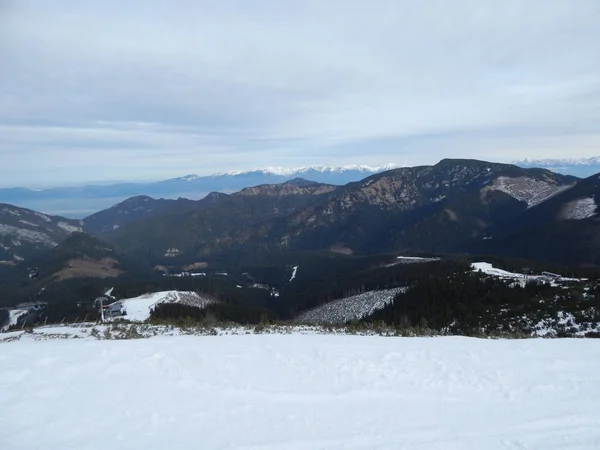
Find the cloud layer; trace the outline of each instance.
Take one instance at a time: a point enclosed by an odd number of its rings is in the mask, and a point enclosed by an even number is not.
[[[296,166],[312,164],[431,164],[444,157],[469,157],[505,161],[526,158],[588,157],[600,154],[600,5],[596,0],[408,2],[388,0],[272,1],[213,0],[81,2],[66,0],[0,2],[0,126],[1,186],[35,186],[110,180],[138,180],[266,166]]]

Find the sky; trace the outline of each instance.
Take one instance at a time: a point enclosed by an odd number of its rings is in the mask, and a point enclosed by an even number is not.
[[[504,162],[526,159],[600,156],[600,3],[596,0],[457,0],[453,1],[349,0],[195,0],[144,1],[0,0],[0,186],[38,187],[93,182],[159,180],[192,173],[200,175],[269,166],[431,164],[445,157],[467,157]]]

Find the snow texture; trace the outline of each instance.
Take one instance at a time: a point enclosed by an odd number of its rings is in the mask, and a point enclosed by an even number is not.
[[[366,317],[383,308],[388,304],[392,302],[397,294],[404,291],[404,288],[392,289],[366,292],[361,294],[336,300],[300,314],[296,320],[298,323],[321,324],[344,324],[350,321],[359,320]]]
[[[297,271],[299,266],[295,266],[294,265],[293,270],[290,280],[289,280],[290,282],[296,278]]]
[[[104,450],[225,449],[265,450],[410,449],[425,450],[600,449],[600,383],[600,348],[594,340],[481,340],[469,338],[398,338],[293,334],[201,337],[189,336],[161,337],[144,340],[96,341],[88,339],[36,341],[26,340],[0,344],[1,377],[0,382],[0,448],[9,450],[62,449]]]
[[[594,198],[583,198],[568,203],[564,207],[561,213],[561,218],[567,220],[581,220],[589,218],[595,216],[597,207]]]
[[[80,226],[75,226],[65,222],[59,221],[57,224],[58,227],[64,230],[69,233],[80,232],[84,229]]]
[[[477,262],[471,264],[472,269],[477,272],[481,271],[485,274],[500,278],[511,279],[524,279],[526,275],[514,273],[492,267],[494,266],[490,263],[481,262]]]
[[[0,236],[12,236],[19,240],[28,241],[33,243],[37,243],[52,247],[59,245],[54,241],[47,235],[43,233],[38,231],[15,227],[15,226],[4,224],[0,224]]]
[[[309,172],[332,173],[343,173],[347,171],[354,171],[363,172],[367,174],[391,170],[401,167],[400,165],[390,163],[384,166],[375,167],[364,165],[349,165],[340,167],[326,166],[312,166],[291,168],[285,167],[273,167],[259,168],[243,171],[220,172],[212,175],[213,177],[224,176],[235,176],[257,172],[265,174],[277,175],[290,177],[297,176],[301,176]],[[185,181],[192,181],[200,177],[196,175],[188,175]]]
[[[12,326],[16,325],[18,323],[18,319],[22,316],[28,314],[28,311],[23,309],[13,309],[9,310],[9,320],[4,326],[1,331],[3,331],[7,330]]]
[[[132,321],[146,321],[150,316],[151,311],[154,306],[160,303],[180,303],[200,308],[204,308],[210,304],[217,302],[211,299],[205,298],[200,296],[194,292],[165,291],[155,293],[147,294],[134,298],[120,300],[126,312],[125,316],[120,317]]]
[[[563,186],[533,178],[523,177],[514,178],[508,177],[498,177],[491,188],[501,191],[520,201],[527,203],[528,207],[532,207],[571,187],[572,186]]]

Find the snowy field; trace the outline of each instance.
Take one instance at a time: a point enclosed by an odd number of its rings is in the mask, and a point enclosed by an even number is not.
[[[118,301],[123,305],[126,315],[118,317],[133,321],[145,321],[150,317],[151,311],[155,306],[161,303],[179,303],[200,308],[204,308],[216,301],[214,300],[202,297],[194,292],[167,291],[145,294],[135,298],[126,299]]]
[[[600,449],[600,346],[596,340],[483,340],[455,337],[433,338],[398,338],[291,334],[200,337],[190,336],[159,337],[140,340],[100,341],[87,338],[43,341],[23,340],[0,344],[0,449],[21,450],[109,449],[113,450],[196,449],[296,450],[301,449],[489,449]]]

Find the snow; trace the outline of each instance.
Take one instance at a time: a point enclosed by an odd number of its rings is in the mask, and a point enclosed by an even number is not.
[[[19,309],[13,309],[9,310],[9,319],[8,321],[0,331],[4,331],[9,329],[10,327],[15,325],[18,323],[18,319],[23,315],[27,314],[28,312],[27,310]]]
[[[583,198],[572,201],[565,205],[561,213],[561,218],[568,220],[581,220],[589,218],[595,216],[597,207],[594,198]]]
[[[398,168],[403,166],[394,163],[390,163],[383,166],[378,167],[363,165],[347,165],[339,167],[329,166],[310,166],[290,168],[288,167],[275,167],[257,168],[249,170],[241,170],[226,172],[221,172],[211,175],[212,177],[227,176],[236,176],[255,173],[257,172],[267,174],[290,177],[299,176],[308,172],[333,173],[342,173],[348,171],[355,171],[373,174]]]
[[[469,338],[396,338],[294,334],[202,337],[188,336],[160,337],[144,340],[98,341],[88,339],[9,342],[0,345],[2,376],[0,383],[0,448],[13,450],[50,449],[123,450],[194,449],[298,450],[303,449],[446,449],[451,450],[562,449],[595,449],[600,447],[600,384],[600,348],[594,340],[480,340]]]
[[[404,291],[405,287],[385,290],[371,291],[356,295],[336,300],[300,314],[296,320],[301,323],[322,324],[344,324],[348,322],[362,319],[385,307],[388,304],[392,302],[397,294]]]
[[[75,226],[68,223],[67,222],[59,221],[57,224],[58,227],[64,230],[69,233],[79,232],[83,232],[83,228],[80,226]]]
[[[49,246],[53,247],[59,245],[52,240],[49,236],[39,231],[32,230],[21,228],[16,227],[11,225],[4,224],[0,224],[0,236],[13,236],[18,239],[35,243],[40,243]],[[19,246],[20,244],[14,244]]]
[[[203,308],[216,301],[210,299],[201,297],[194,292],[166,291],[154,293],[147,294],[134,298],[120,300],[126,313],[125,315],[120,317],[131,321],[145,321],[150,317],[150,313],[153,307],[159,303],[180,303]]]
[[[297,271],[299,267],[300,266],[295,266],[294,265],[293,270],[290,280],[289,280],[290,282],[296,278]]]
[[[524,160],[515,162],[516,165],[520,165],[540,167],[544,167],[548,166],[553,167],[557,166],[580,165],[595,165],[600,164],[600,157],[596,156],[597,157],[583,158],[573,158],[551,159],[532,159],[534,160],[524,159]]]
[[[596,321],[597,316],[596,311],[593,307],[585,311],[581,311],[579,315],[579,319],[571,313],[563,311],[558,311],[555,317],[547,317],[537,323],[533,327],[533,331],[532,335],[538,337],[556,337],[561,332],[580,337],[585,335],[591,332],[600,333],[600,322]]]
[[[501,278],[524,279],[526,275],[514,273],[492,267],[494,266],[490,263],[480,262],[476,262],[471,264],[472,269],[477,272],[480,271],[486,274],[497,277]]]
[[[553,182],[549,182],[533,178],[525,177],[519,177],[515,178],[502,176],[497,178],[491,188],[505,193],[520,201],[527,203],[528,207],[532,207],[541,203],[555,195],[572,187],[572,185],[558,185]]]
[[[418,263],[433,262],[438,261],[441,259],[439,258],[434,258],[414,257],[398,256],[397,259],[399,262],[408,264],[413,263]]]

